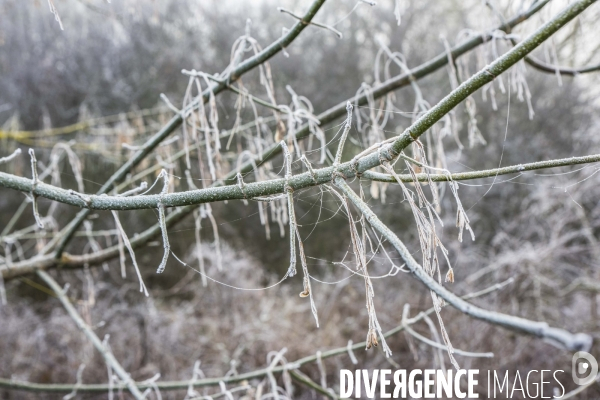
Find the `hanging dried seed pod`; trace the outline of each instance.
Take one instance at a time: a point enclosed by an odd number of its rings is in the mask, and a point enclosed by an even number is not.
[[[370,332],[371,336],[371,341],[373,345],[373,346],[377,347],[378,345],[377,335],[375,330],[373,328]]]
[[[371,348],[373,346],[377,347],[378,345],[377,335],[374,329],[369,329],[367,336],[366,344],[366,348],[367,350]]]
[[[298,295],[302,298],[308,297],[310,295],[310,291],[308,283],[308,278],[305,276],[303,280],[304,288],[304,290]]]

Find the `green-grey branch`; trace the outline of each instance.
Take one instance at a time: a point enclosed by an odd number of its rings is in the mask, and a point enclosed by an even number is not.
[[[174,193],[149,195],[140,195],[127,197],[102,195],[88,195],[39,182],[33,187],[32,180],[0,172],[0,186],[25,192],[73,206],[94,210],[129,210],[158,208],[159,203],[166,207],[174,207],[196,205],[220,201],[249,199],[281,194],[286,192],[286,178],[244,184],[243,190],[237,185],[222,186]],[[476,179],[557,167],[600,162],[600,154],[576,157],[515,165],[495,169],[458,173],[416,174],[417,181],[455,181]],[[336,172],[336,166],[331,166],[292,176],[287,182],[294,191],[331,182]],[[361,174],[361,178],[383,182],[395,183],[396,179],[388,174],[367,171]],[[413,178],[410,174],[398,175],[403,182],[413,182]],[[345,169],[352,168],[352,161],[339,165]],[[353,177],[352,173],[344,175],[349,178]]]
[[[551,327],[546,322],[537,322],[492,311],[485,310],[465,301],[448,290],[428,275],[418,262],[412,257],[411,253],[397,235],[384,224],[369,207],[350,187],[342,177],[336,177],[334,182],[351,201],[367,220],[371,226],[381,234],[398,252],[411,272],[430,290],[434,292],[455,308],[465,314],[475,318],[519,332],[529,334],[547,340],[554,345],[574,351],[582,350],[586,351],[591,347],[592,337],[587,334],[581,333],[574,334],[562,329]]]

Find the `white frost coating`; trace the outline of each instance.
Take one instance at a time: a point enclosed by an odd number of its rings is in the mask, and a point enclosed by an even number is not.
[[[49,7],[51,12],[54,16],[59,25],[61,30],[64,30],[64,28],[61,20],[57,10],[52,0],[48,0]]]
[[[2,158],[0,158],[0,164],[8,163],[19,155],[20,155],[22,151],[20,150],[22,149],[18,148],[10,155]]]
[[[161,230],[162,235],[164,252],[162,260],[157,269],[157,273],[161,273],[164,272],[169,257],[170,251],[170,247],[166,223],[165,208],[163,204],[161,199],[157,205],[159,214],[159,223]],[[168,173],[163,169],[158,177],[163,179],[163,188],[160,193],[161,197],[166,194],[167,194],[169,183]]]
[[[149,296],[147,289],[143,281],[136,259],[135,254],[128,238],[120,222],[117,211],[111,211],[114,218],[116,226],[119,232],[123,242],[129,253],[137,275],[139,280],[140,286],[140,292],[143,292],[145,296]],[[124,267],[122,273],[122,275],[124,271]]]
[[[357,230],[355,222],[350,211],[346,197],[342,195],[332,188],[329,188],[331,193],[338,197],[346,211],[350,228],[350,232],[352,245],[355,256],[357,267],[357,272],[362,273],[365,282],[366,300],[366,307],[368,312],[369,320],[366,342],[366,349],[370,349],[373,346],[377,347],[379,345],[378,336],[381,341],[383,351],[387,358],[391,356],[392,352],[387,343],[377,317],[374,302],[374,291],[367,267],[368,263],[364,245]]]
[[[401,22],[401,0],[395,0],[395,2],[394,15],[397,21],[397,25],[400,26]]]
[[[296,246],[295,242],[296,224],[296,220],[293,201],[293,190],[289,185],[289,181],[292,177],[291,168],[291,156],[286,143],[282,140],[280,143],[283,151],[285,168],[286,169],[285,178],[286,183],[285,188],[287,195],[288,216],[290,243],[290,264],[287,275],[290,277],[296,276]]]
[[[122,193],[117,196],[126,197],[132,195],[138,194],[138,193],[146,190],[148,186],[147,182],[143,181],[143,183],[142,181],[139,187],[138,187]]]
[[[313,315],[315,319],[317,328],[319,327],[319,323],[316,305],[314,301],[312,289],[310,281],[310,275],[308,269],[304,248],[299,231],[296,227],[296,234],[298,241],[300,258],[304,276],[303,279],[303,290],[300,294],[301,298],[309,297],[310,301],[311,309]]]
[[[33,193],[38,183],[37,161],[34,149],[30,147],[29,154],[31,159],[32,181],[32,189],[31,193],[32,203],[33,212],[35,220],[39,228],[43,229],[44,225],[39,213],[38,209],[37,200],[37,196]]]
[[[4,275],[0,274],[0,304],[4,306],[7,305],[7,300],[4,282],[3,276]]]
[[[311,21],[309,24],[318,27],[328,30],[334,33],[339,39],[343,39],[343,34],[339,31],[331,26]],[[303,18],[288,10],[281,7],[276,8],[278,11],[289,15],[293,17],[302,22],[306,23]]]
[[[82,373],[86,366],[85,364],[81,364],[78,369],[76,376],[76,383],[74,386],[72,391],[68,394],[63,397],[63,400],[70,400],[76,397],[78,389],[82,384]]]
[[[352,363],[355,365],[358,364],[358,360],[357,360],[355,355],[354,355],[352,347],[353,343],[352,340],[349,340],[347,346],[347,351]]]

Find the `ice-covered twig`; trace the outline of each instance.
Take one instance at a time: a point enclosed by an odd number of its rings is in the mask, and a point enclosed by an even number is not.
[[[395,0],[394,15],[397,21],[397,25],[400,26],[401,24],[401,18],[402,8],[401,0]]]
[[[78,198],[84,203],[84,207],[89,205],[91,201],[91,199],[90,197],[78,192],[69,189],[68,192],[69,194]]]
[[[30,147],[29,153],[31,160],[32,179],[30,195],[31,194],[33,212],[35,220],[39,228],[44,228],[44,224],[39,214],[37,200],[37,196],[34,192],[38,184],[38,180],[37,161],[34,149]]]
[[[303,154],[300,159],[303,164],[305,165],[309,172],[315,183],[317,183],[315,172],[310,162],[306,157],[304,154]]]
[[[303,18],[288,10],[281,7],[277,7],[278,11],[285,13],[293,17],[301,22],[302,24],[307,25],[313,25],[330,31],[334,33],[340,39],[344,38],[343,37],[342,33],[336,29],[330,26],[319,23],[313,21],[309,22],[305,21]]]
[[[299,230],[296,227],[296,236],[298,241],[299,253],[300,258],[303,271],[303,290],[300,294],[301,298],[309,297],[310,299],[311,310],[315,320],[317,328],[319,327],[319,323],[316,305],[314,301],[312,288],[310,281],[310,275],[309,273],[304,250],[303,242],[302,242]]]
[[[77,391],[82,384],[82,373],[86,366],[85,364],[81,364],[78,369],[76,376],[76,383],[73,388],[73,390],[69,394],[64,396],[62,400],[70,400],[76,397],[77,393]]]
[[[352,348],[353,343],[352,340],[349,340],[347,345],[347,349],[348,355],[351,361],[354,365],[358,364],[358,360],[357,360]]]
[[[184,120],[187,116],[184,112],[173,105],[173,104],[164,93],[160,93],[160,97],[170,110],[171,109],[175,114],[179,114],[181,115]]]
[[[135,254],[128,237],[122,226],[117,212],[116,211],[112,211],[116,226],[122,240],[129,253],[135,270],[140,284],[140,292],[143,292],[146,297],[150,296],[145,285],[139,268],[137,262]]]
[[[22,152],[20,148],[17,148],[11,155],[4,157],[0,158],[0,165],[11,161],[21,154]]]
[[[63,290],[57,282],[46,272],[38,269],[37,273],[40,278],[53,290],[67,312],[74,321],[79,329],[84,333],[104,358],[107,365],[114,370],[119,377],[124,383],[136,400],[143,400],[144,397],[130,376],[116,359],[110,350],[102,342],[91,327],[86,324],[75,308],[71,303]]]
[[[591,346],[592,340],[590,335],[582,333],[573,334],[565,330],[548,326],[546,322],[537,322],[492,311],[485,310],[467,302],[446,289],[425,272],[412,256],[410,252],[396,234],[385,225],[370,208],[350,187],[341,177],[335,177],[335,183],[363,214],[371,225],[375,229],[395,248],[406,263],[409,270],[431,291],[461,312],[472,317],[519,332],[529,334],[544,339],[557,346],[571,350],[586,350]]]
[[[118,196],[122,197],[133,196],[131,195],[136,195],[141,192],[145,191],[148,187],[148,186],[147,182],[143,181],[138,187],[132,189],[119,194],[118,195]]]
[[[157,273],[161,273],[164,272],[170,253],[170,245],[169,243],[167,227],[165,222],[166,218],[165,213],[165,207],[162,201],[160,199],[157,206],[159,214],[159,223],[161,230],[162,235],[164,252],[162,260],[157,269]],[[160,174],[158,178],[162,177],[163,181],[163,188],[160,193],[161,196],[167,194],[169,182],[168,173],[163,169]]]
[[[262,369],[246,373],[215,378],[206,378],[200,367],[200,361],[195,362],[193,379],[173,382],[157,382],[155,386],[162,390],[188,390],[188,395],[193,396],[193,387],[217,386],[220,382],[233,383],[263,377],[269,371],[276,373],[287,371],[293,376],[294,368],[316,361],[316,353],[283,365],[276,366],[271,369]],[[43,384],[0,378],[0,387],[4,387],[36,392],[47,392],[71,391],[74,385],[56,384]],[[354,343],[350,342],[345,346],[324,351],[320,354],[322,359],[330,358],[365,348],[366,342]],[[463,300],[477,298],[498,291],[514,281],[514,277],[502,282],[491,286],[479,291],[468,294],[462,297]],[[96,393],[105,392],[112,388],[123,389],[127,387],[122,384],[113,385],[109,384],[96,384],[90,385],[82,384],[79,388],[79,393]],[[409,319],[405,323],[411,325],[420,321],[435,311],[431,308]],[[401,324],[383,334],[387,338],[405,330],[405,324]],[[139,389],[146,389],[151,386],[139,382],[137,385]]]
[[[54,16],[59,25],[61,30],[65,30],[64,29],[61,19],[57,10],[52,0],[48,0],[48,4],[50,9],[50,11]]]
[[[348,101],[346,106],[347,114],[347,118],[343,130],[335,157],[334,166],[338,166],[340,164],[343,151],[346,139],[351,128],[352,120],[352,112],[353,108],[352,104]]]

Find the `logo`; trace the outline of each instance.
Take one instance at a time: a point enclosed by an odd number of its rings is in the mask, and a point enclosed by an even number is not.
[[[573,355],[572,362],[572,377],[575,384],[580,385],[586,385],[590,383],[595,380],[598,374],[598,363],[596,359],[590,354],[583,351],[579,351]]]

